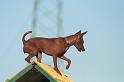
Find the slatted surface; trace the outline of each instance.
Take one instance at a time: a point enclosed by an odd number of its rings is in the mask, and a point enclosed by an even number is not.
[[[62,74],[62,76],[57,73],[53,68],[42,63],[36,62],[34,62],[48,74],[52,77],[58,81],[56,82],[74,82],[68,78],[65,74],[61,72]]]

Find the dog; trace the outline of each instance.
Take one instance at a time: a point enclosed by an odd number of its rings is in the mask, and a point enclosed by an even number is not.
[[[25,58],[25,62],[26,61],[29,63],[31,63],[30,60],[32,57],[36,56],[38,62],[41,62],[42,57],[42,53],[44,53],[48,55],[53,57],[54,69],[55,70],[61,75],[61,74],[58,68],[57,63],[57,58],[59,58],[68,62],[68,65],[66,67],[67,70],[70,66],[71,62],[71,60],[69,59],[64,55],[69,48],[69,47],[74,45],[79,52],[84,51],[85,51],[84,44],[83,36],[87,33],[87,31],[82,33],[81,34],[81,30],[76,33],[72,35],[66,37],[52,38],[37,37],[31,38],[27,40],[25,40],[25,36],[30,33],[32,33],[32,31],[29,31],[24,34],[22,38],[23,45],[23,49],[24,53],[28,53],[29,54],[28,57]]]

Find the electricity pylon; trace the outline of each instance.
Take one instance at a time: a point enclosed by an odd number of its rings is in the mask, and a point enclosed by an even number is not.
[[[38,36],[45,37],[58,37],[62,36],[63,32],[63,13],[62,4],[62,0],[34,0],[34,3],[32,15],[32,27],[31,25],[32,29],[33,33],[32,32],[32,37]],[[62,60],[57,60],[59,61],[58,64],[59,68],[63,71],[63,68],[62,70],[64,63],[62,63]],[[49,63],[50,63],[50,62],[46,62]],[[47,60],[49,61],[49,59]]]

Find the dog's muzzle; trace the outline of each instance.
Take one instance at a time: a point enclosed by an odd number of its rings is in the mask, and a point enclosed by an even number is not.
[[[86,51],[84,50],[86,49],[82,49],[82,52]]]

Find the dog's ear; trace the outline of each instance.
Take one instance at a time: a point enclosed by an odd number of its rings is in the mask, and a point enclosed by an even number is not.
[[[74,35],[80,35],[81,34],[81,30],[79,31]]]
[[[80,38],[81,34],[81,30],[76,33],[75,34],[78,40]]]
[[[81,38],[85,35],[88,31],[81,33]]]

